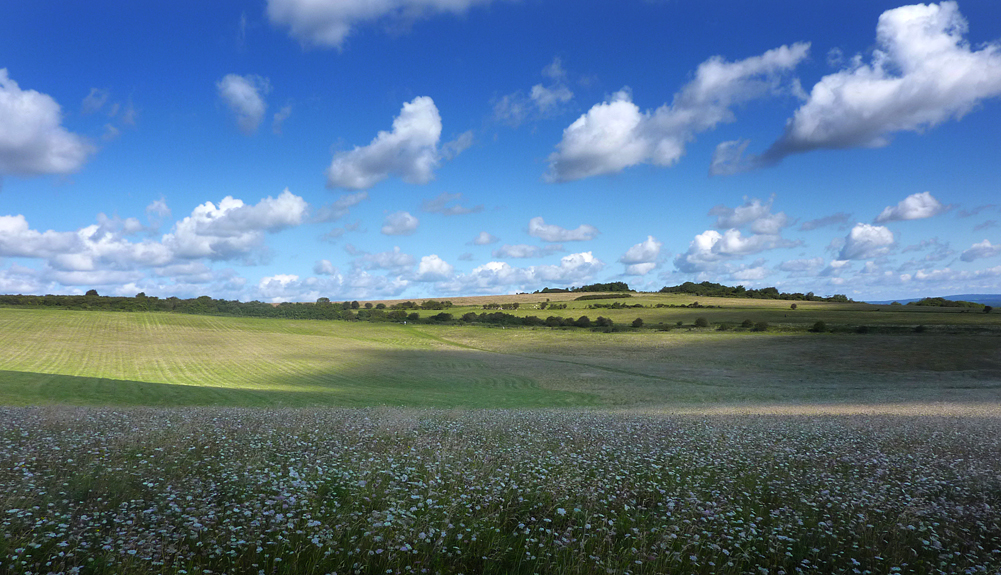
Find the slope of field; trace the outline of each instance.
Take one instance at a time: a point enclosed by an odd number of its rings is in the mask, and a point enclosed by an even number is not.
[[[0,309],[0,404],[291,406],[361,406],[506,407],[635,406],[809,402],[996,402],[1001,384],[1001,338],[993,330],[984,333],[830,334],[697,330],[644,330],[615,333],[568,330],[324,321],[226,318],[155,313],[122,313]],[[784,313],[773,305],[760,307],[760,314]],[[724,310],[672,309],[668,312],[728,312]],[[949,314],[964,319],[977,314]]]

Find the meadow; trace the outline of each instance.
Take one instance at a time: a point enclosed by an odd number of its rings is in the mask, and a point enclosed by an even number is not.
[[[612,317],[619,331],[537,328],[233,318],[160,313],[0,309],[0,425],[0,573],[998,573],[1001,564],[1001,314],[858,304],[740,300],[653,295],[596,303],[643,303],[643,309],[586,309],[597,302],[564,299],[567,310],[538,310],[539,294],[455,302],[454,316],[499,301],[524,300],[512,314]],[[765,332],[718,326],[746,319],[770,324]],[[808,331],[819,318],[831,327],[824,334]],[[626,328],[635,316],[644,318],[644,329]],[[710,308],[681,308],[697,300]]]

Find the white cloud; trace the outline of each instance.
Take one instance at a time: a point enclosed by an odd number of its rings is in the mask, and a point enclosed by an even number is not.
[[[761,163],[774,163],[789,155],[819,149],[833,149],[886,146],[890,141],[892,134],[903,131],[919,132],[949,120],[962,118],[983,100],[1001,95],[1001,48],[997,42],[987,44],[974,51],[964,37],[968,26],[954,1],[906,6],[883,12],[877,24],[876,42],[878,46],[868,64],[863,64],[861,56],[855,58],[850,68],[824,77],[813,88],[808,99],[788,122],[785,133],[760,159]]]
[[[734,228],[721,233],[715,230],[707,230],[701,234],[696,235],[686,252],[675,257],[674,262],[677,269],[684,273],[697,273],[715,270],[721,262],[734,258],[762,252],[767,250],[792,247],[799,244],[772,234],[753,234],[745,237],[740,230]]]
[[[549,85],[538,84],[534,85],[527,96],[521,91],[506,95],[498,99],[494,104],[494,119],[515,127],[530,119],[538,119],[550,116],[562,110],[567,103],[573,98],[573,93],[566,85],[566,73],[562,66],[561,58],[557,57],[543,69],[543,75],[550,79]]]
[[[9,174],[28,176],[47,174],[69,174],[77,171],[96,150],[86,139],[63,128],[61,124],[62,117],[60,105],[51,97],[33,90],[22,90],[14,80],[10,79],[6,68],[0,68],[0,175]]]
[[[590,225],[584,224],[573,230],[568,230],[556,225],[545,223],[543,217],[536,217],[529,220],[528,234],[548,242],[583,241],[587,241],[592,239],[600,233],[596,228]]]
[[[458,203],[463,198],[461,193],[450,194],[447,192],[443,192],[435,198],[431,200],[425,200],[422,204],[422,211],[429,213],[439,213],[446,216],[467,214],[480,212],[485,208],[482,204],[471,207],[462,206]],[[452,205],[447,205],[453,202],[457,202]]]
[[[492,257],[497,258],[532,258],[542,256],[542,251],[539,247],[525,244],[509,245],[505,244],[499,248],[492,251]]]
[[[473,244],[478,245],[486,245],[498,242],[499,238],[485,231],[481,231],[477,236],[472,242]]]
[[[1001,254],[1001,245],[992,245],[989,240],[985,239],[982,242],[974,244],[969,249],[964,251],[959,258],[963,261],[971,262],[977,259],[984,258],[994,257]]]
[[[801,231],[808,231],[834,225],[842,226],[846,226],[852,215],[844,212],[838,212],[834,214],[805,222],[798,228]]]
[[[313,269],[314,274],[319,275],[336,275],[338,271],[329,260],[324,259],[316,262]]]
[[[264,97],[271,89],[268,79],[255,75],[240,76],[236,74],[228,74],[215,84],[220,97],[235,115],[238,127],[246,135],[251,135],[256,131],[264,116],[266,109]]]
[[[171,248],[178,257],[189,258],[229,259],[246,254],[262,244],[265,232],[275,232],[301,224],[308,206],[306,202],[286,189],[277,198],[267,197],[255,205],[245,205],[243,201],[227,196],[217,206],[209,201],[195,208],[191,215],[176,223],[171,232],[163,237],[163,243]]]
[[[887,206],[876,219],[876,223],[881,223],[893,221],[921,219],[935,216],[948,211],[949,207],[943,205],[928,192],[912,194],[894,206]]]
[[[789,219],[783,211],[772,215],[771,210],[774,197],[770,199],[766,204],[757,199],[749,200],[745,196],[745,204],[734,209],[723,205],[717,205],[709,211],[709,215],[717,216],[716,228],[721,229],[748,227],[750,231],[756,234],[766,234],[775,235],[780,233],[781,229],[790,225]]]
[[[300,292],[295,289],[289,288],[299,288],[299,276],[291,274],[278,274],[276,275],[262,278],[259,282],[257,288],[258,293],[265,299],[274,303],[289,301],[293,301]]]
[[[380,131],[369,145],[336,153],[327,171],[328,187],[339,187],[351,189],[367,189],[392,175],[412,184],[425,184],[434,179],[434,172],[444,157],[438,148],[442,127],[440,115],[432,99],[425,96],[404,104],[399,116],[394,118],[392,132]],[[452,144],[458,154],[460,144]]]
[[[342,0],[323,2],[312,0],[267,0],[267,14],[272,24],[288,28],[291,36],[297,39],[305,46],[320,46],[340,48],[356,26],[386,20],[406,23],[441,13],[462,14],[472,6],[489,4],[491,0]]]
[[[693,80],[676,93],[671,104],[665,104],[654,111],[643,112],[633,103],[628,87],[616,93],[607,101],[596,105],[564,130],[563,137],[556,150],[549,158],[550,164],[546,179],[550,181],[570,181],[597,175],[616,173],[628,167],[643,163],[670,167],[683,157],[686,144],[698,134],[735,120],[731,107],[743,102],[783,91],[795,91],[796,83],[783,87],[783,76],[806,57],[810,45],[802,43],[770,50],[761,55],[734,62],[726,62],[720,57],[713,57],[699,65]]]
[[[388,215],[385,220],[381,232],[386,235],[411,235],[416,232],[419,223],[419,219],[404,211],[399,211]]]
[[[858,260],[874,258],[887,254],[894,243],[893,233],[886,227],[860,223],[855,225],[846,237],[845,242],[838,256],[838,260]]]
[[[818,257],[807,259],[803,259],[789,260],[782,263],[777,268],[782,271],[797,273],[798,272],[808,272],[818,270],[823,267],[824,261],[822,257],[818,256]]]
[[[323,206],[316,211],[313,220],[317,222],[329,222],[338,220],[348,215],[351,208],[368,199],[369,195],[367,191],[361,191],[359,192],[342,194],[334,203]]]
[[[104,89],[92,88],[89,94],[83,99],[81,107],[82,114],[90,114],[96,112],[106,103],[110,95],[109,91]]]
[[[416,281],[423,282],[428,282],[445,281],[452,277],[454,270],[452,266],[434,254],[422,257],[417,270]]]
[[[663,244],[655,239],[652,235],[648,235],[647,239],[631,247],[627,251],[618,261],[626,265],[625,275],[641,276],[645,275],[657,267],[657,264]]]
[[[393,250],[374,254],[367,254],[354,261],[354,267],[369,270],[387,270],[397,274],[402,274],[412,268],[416,262],[415,258],[412,255],[402,252],[398,246],[394,246]]]
[[[279,111],[274,114],[272,124],[272,132],[277,135],[281,135],[284,122],[291,116],[292,110],[292,105],[284,105]]]
[[[604,263],[593,256],[592,252],[581,252],[562,257],[558,265],[544,265],[516,268],[505,262],[490,262],[475,268],[468,274],[461,274],[451,281],[439,285],[443,290],[465,293],[471,292],[484,293],[495,292],[499,290],[514,289],[525,291],[539,288],[545,284],[576,285],[588,281],[604,268]]]

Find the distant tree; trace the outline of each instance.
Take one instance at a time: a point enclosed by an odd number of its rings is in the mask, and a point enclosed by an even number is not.
[[[321,297],[316,300],[316,304],[330,304],[330,299],[326,297]]]
[[[746,319],[741,323],[741,327],[746,328],[750,328],[754,327],[754,322],[750,319]]]
[[[865,334],[869,333],[870,329],[869,327],[864,325],[861,325],[856,327],[856,333],[861,334]]]
[[[642,318],[636,318],[632,323],[632,327],[635,328],[642,328],[644,323]]]
[[[821,333],[826,331],[827,329],[826,323],[824,321],[818,320],[813,326],[810,330],[816,333]]]
[[[86,296],[99,297],[99,295],[96,289],[89,289],[85,294]]]
[[[407,317],[407,321],[412,322],[418,322],[420,319],[420,314],[416,312],[412,312],[414,313],[410,313]]]
[[[700,317],[695,320],[694,325],[695,327],[702,328],[708,327],[708,322],[704,317]]]
[[[591,327],[591,321],[587,315],[583,315],[574,322],[577,327],[586,328]]]
[[[372,303],[370,302],[366,302],[363,306],[367,309],[371,309],[374,307]]]
[[[360,308],[361,307],[358,301],[351,301],[350,304],[351,309],[355,309],[356,310]]]
[[[988,305],[985,305],[983,309],[983,313],[987,314],[991,313],[992,309],[993,309],[992,306]]]
[[[379,303],[374,307],[377,309],[386,309],[386,307],[387,307],[385,303]]]
[[[546,318],[545,323],[550,327],[559,327],[563,325],[563,318],[556,316],[550,316]]]
[[[761,321],[754,324],[752,331],[759,332],[764,332],[769,328],[769,324],[765,321]]]
[[[596,327],[601,327],[608,328],[613,327],[613,320],[605,317],[599,316],[595,322]]]
[[[798,306],[797,305],[796,303],[792,303],[789,309],[796,310]]]
[[[679,327],[683,326],[683,321],[679,320],[676,322],[676,326]]]
[[[727,322],[723,322],[722,324],[721,322],[717,328],[718,331],[726,331],[730,329],[731,329],[731,325]]]
[[[914,330],[917,333],[923,333],[926,329],[927,328],[923,325],[919,325],[915,327]]]

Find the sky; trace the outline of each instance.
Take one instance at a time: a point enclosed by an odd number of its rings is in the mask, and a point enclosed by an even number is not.
[[[309,0],[132,2],[39,0],[0,6],[0,293],[136,295],[287,301],[393,299],[515,293],[617,280],[647,292],[690,280],[875,300],[1001,291],[1001,3],[988,0],[909,5],[878,0],[799,1],[673,0]]]

